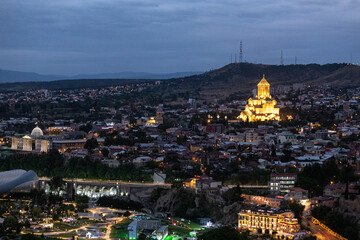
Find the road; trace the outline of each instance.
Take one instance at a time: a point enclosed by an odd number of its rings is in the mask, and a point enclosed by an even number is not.
[[[337,240],[337,238],[336,238],[323,228],[320,226],[315,224],[310,220],[306,220],[308,219],[303,218],[303,224],[310,227],[311,232],[316,236],[318,240]]]
[[[78,228],[69,230],[67,231],[62,231],[46,232],[38,233],[34,233],[34,235],[39,235],[50,236],[54,236],[64,234],[75,232],[81,230],[83,230],[91,226],[91,224],[86,224],[88,225],[84,225]]]

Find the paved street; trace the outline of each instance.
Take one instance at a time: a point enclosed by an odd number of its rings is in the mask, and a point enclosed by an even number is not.
[[[304,225],[308,226],[308,223],[310,228],[310,229],[312,233],[316,236],[318,240],[337,240],[337,238],[336,238],[327,231],[320,226],[315,224],[310,220],[303,218],[303,221]]]

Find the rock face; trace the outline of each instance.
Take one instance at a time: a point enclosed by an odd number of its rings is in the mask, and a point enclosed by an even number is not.
[[[220,223],[226,225],[232,225],[237,224],[237,213],[241,210],[242,206],[241,202],[236,202],[229,205],[225,205],[223,200],[222,200],[221,196],[209,196],[187,192],[183,190],[175,189],[163,191],[161,195],[154,204],[152,208],[153,212],[168,212],[175,216],[182,217],[190,219],[194,219],[204,217],[209,217],[215,220],[215,222]]]
[[[173,213],[175,209],[176,205],[176,200],[175,202],[177,195],[177,189],[172,189],[162,193],[162,195],[158,198],[153,207],[154,212],[169,212]]]
[[[237,224],[238,218],[238,217],[237,213],[239,213],[243,206],[240,202],[236,202],[232,204],[224,207],[222,210],[222,215],[223,217],[218,222],[224,225],[230,225]]]

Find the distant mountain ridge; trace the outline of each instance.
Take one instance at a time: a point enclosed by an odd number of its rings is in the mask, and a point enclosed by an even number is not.
[[[4,70],[0,69],[0,83],[28,82],[37,82],[48,81],[78,79],[167,79],[184,77],[199,74],[203,72],[182,72],[159,74],[155,73],[139,72],[125,72],[111,73],[89,74],[81,74],[72,76],[58,75],[48,75],[40,74],[33,72],[24,72],[18,71]]]
[[[156,80],[169,79],[162,83],[159,87],[153,89],[152,94],[164,95],[175,93],[184,93],[198,99],[210,100],[213,99],[223,99],[233,94],[249,96],[251,90],[256,88],[257,83],[261,80],[264,73],[272,88],[277,86],[288,85],[299,83],[309,85],[326,85],[340,87],[350,86],[353,87],[360,87],[360,66],[342,63],[326,64],[322,65],[318,64],[296,65],[270,65],[246,63],[232,63],[218,69],[199,74],[188,76],[175,77],[176,74],[160,75],[164,78],[155,75],[149,76],[142,75],[145,73],[138,73],[126,72],[133,78],[117,78],[109,79],[105,77],[94,79],[89,79],[87,75],[77,75],[85,79],[27,82],[5,83],[0,84],[0,91],[24,91],[30,89],[58,89],[95,88],[111,86],[147,82],[152,82]],[[107,75],[108,78],[114,75]]]
[[[66,79],[68,77],[61,75],[44,75],[33,72],[26,72],[16,71],[6,70],[0,69],[0,83],[20,82],[39,81],[49,81],[62,79]]]

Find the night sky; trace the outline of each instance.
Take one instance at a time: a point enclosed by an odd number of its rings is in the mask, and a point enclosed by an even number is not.
[[[62,74],[66,75],[129,71],[164,73],[186,71],[204,71],[220,67],[230,62],[230,56],[239,52],[239,41],[243,41],[244,58],[249,62],[272,64],[279,64],[281,48],[283,50],[284,64],[293,64],[296,55],[300,64],[312,63],[349,62],[360,63],[360,0],[223,0],[214,1],[196,0],[68,0],[0,0],[0,69],[37,72],[47,74]]]

